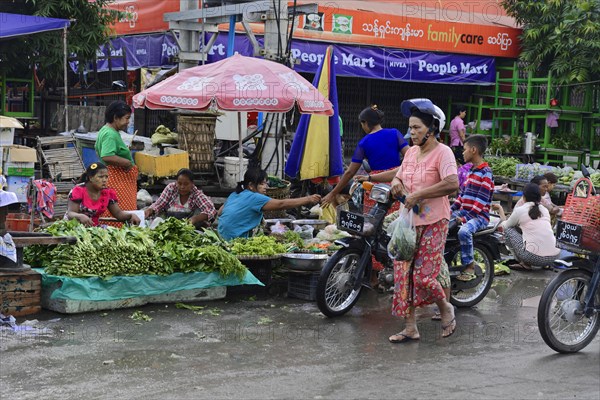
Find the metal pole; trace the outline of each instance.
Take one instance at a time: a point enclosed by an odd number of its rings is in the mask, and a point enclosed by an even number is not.
[[[238,118],[238,123],[239,145],[239,150],[238,148],[239,156],[239,181],[243,181],[243,177],[242,173],[243,167],[243,153],[242,132],[242,123],[241,112],[237,112]]]
[[[182,52],[192,52],[196,51],[199,45],[199,33],[188,30],[181,29],[179,38],[180,50]],[[180,11],[185,11],[198,9],[198,0],[180,0]],[[178,63],[178,70],[181,71],[188,68],[194,67],[198,65],[197,63],[190,62],[184,61]]]
[[[65,117],[65,131],[68,132],[69,130],[68,106],[68,89],[67,66],[67,29],[66,26],[63,30],[63,69],[64,69],[63,73],[64,87],[64,105],[65,109],[64,113]]]
[[[265,52],[265,59],[281,62],[289,56],[283,53],[287,50],[288,19],[288,8],[287,1],[274,0],[271,5],[271,9],[268,11],[265,23],[264,48]],[[278,116],[272,129],[268,129],[265,123],[265,143],[270,140],[276,142],[273,151],[278,154],[276,160],[273,153],[267,155],[263,150],[261,164],[264,169],[272,158],[273,162],[268,172],[280,177],[284,177],[284,172],[285,137],[278,138],[282,131],[282,125],[285,119]],[[279,164],[275,170],[273,170],[275,164]],[[279,163],[277,159],[281,160]]]

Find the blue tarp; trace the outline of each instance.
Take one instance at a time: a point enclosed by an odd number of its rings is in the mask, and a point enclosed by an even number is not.
[[[4,13],[0,13],[0,39],[4,39],[43,32],[62,29],[70,26],[70,21],[65,19],[61,19],[44,17],[27,15]]]
[[[105,279],[100,277],[74,278],[47,274],[39,267],[34,270],[42,275],[42,289],[54,288],[51,299],[57,299],[87,301],[108,301],[146,296],[160,295],[184,290],[201,289],[220,286],[253,285],[264,286],[249,270],[241,281],[233,275],[222,277],[217,272],[209,273],[200,272],[190,273],[175,273],[167,276],[153,275],[123,276],[115,276]]]

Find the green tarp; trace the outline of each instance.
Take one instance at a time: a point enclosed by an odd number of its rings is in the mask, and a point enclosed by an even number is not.
[[[247,284],[265,286],[248,270],[242,282],[236,276],[221,277],[218,272],[208,273],[201,272],[191,273],[175,273],[167,276],[153,275],[127,276],[117,276],[105,279],[99,277],[81,278],[73,278],[46,274],[43,269],[37,268],[36,271],[42,274],[42,288],[54,290],[51,295],[51,299],[99,301],[106,301],[124,299],[145,296],[160,295],[184,290],[201,289],[220,286],[233,286]]]

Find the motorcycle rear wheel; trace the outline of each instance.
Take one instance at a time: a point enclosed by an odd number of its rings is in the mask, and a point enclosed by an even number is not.
[[[319,278],[316,290],[316,296],[317,304],[321,312],[328,317],[334,317],[343,315],[347,312],[355,305],[359,298],[362,290],[362,284],[358,289],[354,289],[354,280],[352,278],[359,265],[362,254],[358,249],[342,249],[333,254],[325,264]]]
[[[494,273],[494,259],[488,250],[480,244],[476,243],[474,245],[474,258],[475,262],[481,269],[484,275],[478,285],[470,289],[462,290],[452,290],[451,295],[450,302],[457,307],[471,307],[477,304],[486,296],[490,289],[493,281]],[[458,250],[455,254],[449,267],[461,265],[460,248]]]
[[[537,320],[540,333],[547,346],[560,353],[574,353],[586,347],[594,338],[600,327],[600,313],[594,313],[589,319],[582,314],[586,293],[590,289],[591,273],[578,269],[570,269],[562,272],[551,281],[542,294],[538,308]],[[595,299],[596,304],[600,303],[600,290]]]

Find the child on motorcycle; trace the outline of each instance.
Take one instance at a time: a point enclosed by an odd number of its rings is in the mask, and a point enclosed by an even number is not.
[[[472,167],[465,182],[459,190],[459,195],[451,207],[453,220],[461,226],[458,233],[461,246],[461,261],[465,268],[463,272],[456,279],[466,282],[476,279],[473,244],[473,237],[474,233],[486,227],[489,222],[489,212],[494,190],[493,176],[492,171],[488,164],[484,161],[483,156],[487,147],[487,139],[481,135],[473,135],[465,140],[463,155],[465,163],[472,163]]]

